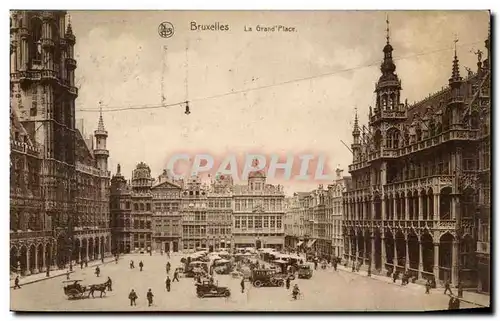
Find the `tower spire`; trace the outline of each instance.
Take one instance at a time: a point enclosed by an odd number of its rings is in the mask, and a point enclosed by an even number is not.
[[[386,14],[386,44],[389,44],[390,42],[390,27],[389,16],[390,15]]]
[[[102,114],[102,103],[100,100],[99,105],[100,115],[98,123],[98,131],[105,132],[105,129]]]
[[[357,108],[355,108],[355,116],[353,132],[354,136],[355,134],[359,135],[360,131],[358,121],[358,117]]]
[[[68,13],[68,23],[66,31],[67,34],[72,34],[73,32],[72,33],[71,17],[70,13]]]
[[[456,46],[457,48],[457,43],[459,40],[457,35],[455,35],[454,44],[454,56],[452,70],[452,75],[450,79],[450,82],[456,81],[460,81],[461,79],[459,69],[459,59],[458,61]]]

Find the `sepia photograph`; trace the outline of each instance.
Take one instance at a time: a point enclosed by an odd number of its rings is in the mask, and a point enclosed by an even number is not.
[[[491,42],[492,16],[490,10],[386,11],[310,10],[306,11],[96,10],[11,10],[10,17],[10,208],[9,224],[10,310],[14,312],[353,312],[423,312],[452,310],[491,311],[491,203],[492,193]]]

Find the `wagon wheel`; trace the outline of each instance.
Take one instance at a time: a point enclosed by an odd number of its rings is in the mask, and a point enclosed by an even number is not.
[[[283,287],[284,283],[283,280],[278,280],[277,285],[279,287]]]
[[[254,286],[258,288],[262,286],[262,282],[259,280],[255,280],[253,284]]]
[[[230,295],[230,291],[228,290],[227,290],[224,292],[224,296],[227,297],[231,296]]]
[[[67,294],[70,299],[75,299],[81,297],[83,293],[82,293],[76,289],[70,289]]]
[[[203,298],[204,297],[204,293],[200,291],[198,293],[197,291],[197,295],[199,298]]]

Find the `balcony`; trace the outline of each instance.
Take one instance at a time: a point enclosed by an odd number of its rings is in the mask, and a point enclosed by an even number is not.
[[[488,242],[477,242],[477,251],[475,252],[482,254],[490,254],[490,243]]]
[[[105,149],[95,149],[94,151],[94,155],[99,156],[104,156],[109,157],[109,151]]]
[[[465,97],[460,95],[461,96],[451,96],[448,101],[449,104],[460,103],[464,103],[465,101]]]
[[[10,234],[10,239],[12,240],[29,239],[41,237],[51,237],[52,235],[52,231],[21,231],[17,232],[11,231]]]

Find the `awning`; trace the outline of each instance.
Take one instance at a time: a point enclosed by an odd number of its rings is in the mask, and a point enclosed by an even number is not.
[[[310,247],[315,243],[316,239],[312,239],[311,241],[310,239],[307,245],[307,247]]]
[[[303,241],[299,241],[296,246],[299,247],[303,244]]]

